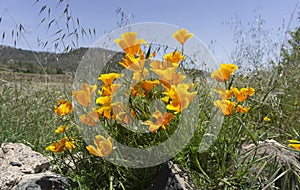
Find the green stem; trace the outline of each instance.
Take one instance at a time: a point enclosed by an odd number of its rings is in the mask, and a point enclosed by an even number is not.
[[[199,161],[197,157],[196,158],[196,163],[198,168],[206,178],[210,181],[210,178],[202,168]]]
[[[113,190],[113,176],[110,176],[110,180],[109,178],[110,184],[110,190]]]

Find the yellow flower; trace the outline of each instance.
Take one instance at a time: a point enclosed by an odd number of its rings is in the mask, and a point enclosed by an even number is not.
[[[266,116],[266,117],[263,118],[263,120],[267,122],[271,121],[271,119],[270,118]]]
[[[59,116],[64,115],[68,115],[71,111],[72,113],[72,103],[66,100],[58,100],[57,104],[59,105],[55,106],[54,107],[55,113]]]
[[[148,96],[149,92],[150,94],[151,89],[158,85],[159,84],[159,80],[152,80],[154,81],[148,80],[144,80],[146,81],[143,81],[139,83],[133,87],[132,88],[132,94],[136,96],[138,95],[145,96],[143,97]]]
[[[195,35],[193,34],[188,32],[188,30],[184,29],[179,29],[175,34],[174,32],[173,36],[180,44],[184,44],[188,39],[193,37]]]
[[[114,119],[114,116],[112,116],[112,106],[114,105],[109,104],[111,105],[104,105],[100,107],[97,111],[99,115],[105,117],[103,118]]]
[[[176,67],[179,65],[175,65],[171,62],[167,61],[162,62],[159,60],[152,60],[150,64],[151,70],[164,70],[172,67]]]
[[[62,125],[58,127],[55,131],[55,133],[64,133],[68,128],[68,126],[66,125]]]
[[[148,73],[148,69],[146,67],[145,69],[146,60],[144,59],[142,60],[140,60],[136,62],[134,62],[130,65],[129,65],[127,69],[128,69],[132,71],[133,71],[133,76],[132,78],[137,81],[142,81],[144,78]]]
[[[223,82],[228,80],[231,74],[232,75],[235,69],[236,70],[239,68],[234,64],[220,64],[220,69],[216,70],[217,71],[212,72],[211,77],[212,78],[216,79],[218,82]]]
[[[97,87],[97,85],[90,85],[92,86],[85,84],[87,83],[83,83],[82,86],[83,87],[79,90],[72,91],[72,95],[77,102],[83,106],[86,107],[90,106],[92,99],[92,95],[96,89]]]
[[[245,100],[250,96],[254,95],[255,93],[255,89],[251,87],[247,87],[249,88],[241,88],[239,91],[237,88],[233,88],[231,89],[235,96],[238,102],[241,102]]]
[[[214,103],[214,105],[220,109],[223,113],[223,114],[227,116],[231,114],[235,106],[235,102],[231,102],[230,100],[216,100]]]
[[[110,96],[100,96],[102,97],[98,97],[96,100],[97,105],[98,104],[102,104],[103,106],[107,106],[111,105],[112,99],[112,97]]]
[[[219,89],[215,89],[215,90],[219,95],[221,99],[230,99],[232,95],[232,91],[231,90]]]
[[[153,121],[148,120],[144,122],[142,122],[143,124],[148,125],[151,127],[149,128],[151,132],[156,132],[161,126],[162,128],[162,129],[166,130],[168,124],[174,117],[174,115],[170,113],[166,112],[165,111],[164,115],[159,111],[154,111],[156,112],[152,113],[152,117],[156,119],[155,123],[151,122]]]
[[[110,96],[116,93],[118,89],[121,85],[122,84],[113,84],[109,85],[105,85],[100,88],[102,89],[98,91],[98,94],[105,96]]]
[[[289,140],[290,143],[287,145],[289,146],[299,151],[300,151],[300,141],[294,140]]]
[[[172,52],[168,54],[164,55],[164,60],[167,62],[174,64],[174,66],[178,66],[178,63],[184,59],[186,57],[182,55],[181,54],[181,53],[177,51],[176,52]]]
[[[117,120],[126,124],[128,124],[132,122],[131,119],[131,117],[125,112],[118,112],[120,113],[116,114],[116,120]]]
[[[189,92],[190,86],[189,84],[180,84],[176,85],[171,85],[169,89],[168,87],[165,92],[162,93],[165,94],[171,99],[169,103],[166,107],[168,110],[172,110],[176,112],[173,112],[176,114],[180,112],[184,109],[187,108],[194,98],[196,96],[197,92]],[[169,99],[163,98],[163,101],[169,101]]]
[[[111,85],[116,78],[118,78],[122,77],[122,75],[117,73],[111,73],[107,74],[101,74],[99,78],[97,79],[100,80],[107,86]]]
[[[250,110],[250,107],[246,106],[248,107],[243,107],[240,105],[238,105],[236,109],[236,112],[242,112],[240,113],[244,114]]]
[[[122,60],[123,58],[123,62],[119,62],[119,64],[126,68],[128,68],[132,63],[136,63],[145,58],[143,57],[137,57],[134,55],[130,54],[126,54],[124,59],[123,57]]]
[[[84,124],[88,126],[95,126],[96,124],[99,120],[99,116],[97,111],[95,110],[87,114],[81,115],[79,118],[82,124]]]
[[[117,102],[112,105],[112,114],[113,114],[112,118],[115,118],[117,121],[122,122],[126,124],[132,123],[134,117],[136,117],[136,114],[134,110],[132,109],[129,110],[131,111],[127,111],[125,108],[125,107],[126,106],[121,104]]]
[[[109,137],[106,139],[101,135],[97,135],[94,140],[94,145],[96,146],[90,145],[86,146],[86,149],[92,154],[96,156],[103,157],[105,157],[109,155],[112,151],[112,139],[113,138]]]
[[[64,137],[64,138],[60,140],[60,143],[55,142],[50,145],[51,146],[46,147],[47,152],[48,151],[57,152],[61,152],[66,150],[67,149],[72,150],[76,147],[73,142],[68,139],[68,137]]]
[[[158,69],[152,69],[157,75],[161,77],[160,80],[165,86],[176,85],[180,83],[184,80],[186,76],[184,75],[180,72],[177,73],[176,71],[176,67],[169,67],[164,70]]]
[[[146,44],[147,46],[147,42],[145,40],[141,39],[137,39],[137,33],[135,32],[127,32],[122,34],[121,35],[121,39],[115,39],[115,43],[119,45],[123,50],[126,54],[137,55],[135,54],[141,53],[141,46],[142,44]]]

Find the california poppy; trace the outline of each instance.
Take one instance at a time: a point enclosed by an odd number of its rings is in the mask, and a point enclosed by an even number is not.
[[[72,95],[77,102],[81,105],[85,107],[91,106],[90,105],[92,101],[92,95],[96,89],[97,87],[97,85],[89,85],[83,82],[82,87],[80,90],[76,90],[72,91]]]
[[[112,139],[113,138],[109,137],[106,139],[101,135],[97,135],[96,137],[95,135],[94,144],[96,146],[90,145],[86,146],[86,149],[92,154],[96,156],[103,157],[105,157],[109,155],[112,151]]]
[[[184,29],[179,29],[178,31],[173,34],[173,36],[180,44],[184,44],[188,39],[193,37],[195,35],[193,34],[188,32],[188,30]]]
[[[217,70],[213,72],[212,71],[211,78],[217,79],[216,80],[219,82],[223,82],[228,80],[231,74],[232,75],[235,69],[236,70],[239,68],[234,64],[220,64],[220,68]]]
[[[142,122],[142,123],[146,125],[149,125],[149,128],[151,132],[156,132],[161,126],[162,128],[162,129],[166,130],[167,126],[169,123],[174,117],[175,116],[171,113],[166,112],[163,114],[159,111],[154,111],[156,112],[152,113],[152,117],[156,119],[155,123],[149,120]]]
[[[130,54],[135,55],[139,53],[141,53],[141,45],[143,44],[147,44],[147,42],[145,40],[141,39],[137,39],[137,33],[135,32],[127,32],[122,34],[121,33],[121,38],[115,39],[115,43],[117,43],[123,50],[126,54]]]
[[[55,113],[59,116],[64,115],[68,115],[71,111],[72,113],[72,103],[67,100],[58,100],[57,104],[58,102],[58,105],[56,106],[54,106]]]
[[[235,105],[235,102],[231,102],[230,100],[216,100],[214,103],[214,105],[220,109],[223,113],[223,114],[227,116],[231,114],[234,109]]]

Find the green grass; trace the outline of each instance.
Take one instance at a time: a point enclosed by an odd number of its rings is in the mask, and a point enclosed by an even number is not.
[[[213,105],[208,100],[214,95],[207,91],[208,85],[203,81],[199,82],[198,91],[201,97],[199,119],[199,123],[192,139],[186,147],[172,159],[173,162],[181,164],[191,175],[199,189],[300,189],[300,167],[287,161],[283,164],[276,155],[258,156],[256,147],[245,152],[242,147],[249,144],[256,144],[267,139],[273,139],[286,146],[287,140],[294,139],[300,140],[299,130],[300,116],[300,85],[300,70],[298,53],[293,56],[285,58],[283,62],[277,65],[273,64],[270,70],[255,70],[246,77],[236,75],[232,85],[239,88],[249,86],[254,87],[256,91],[255,95],[247,100],[247,105],[251,107],[250,111],[245,114],[234,114],[225,117],[221,130],[214,144],[204,152],[198,153],[199,144],[212,116],[210,110]],[[7,142],[21,142],[30,146],[34,149],[45,154],[51,154],[44,149],[54,141],[58,141],[60,136],[53,132],[58,126],[69,121],[66,117],[58,117],[54,112],[53,107],[59,99],[70,99],[71,85],[71,79],[60,75],[46,77],[42,75],[18,73],[3,72],[0,79],[0,143]],[[61,169],[61,173],[75,182],[74,189],[143,189],[149,185],[155,177],[160,166],[142,169],[133,169],[117,166],[101,158],[89,154],[85,148],[86,144],[80,136],[76,125],[72,125],[70,133],[78,139],[77,149],[72,152],[53,154],[56,166]],[[125,128],[120,129],[112,123],[112,135],[120,141],[131,146],[151,146],[152,140],[158,138],[158,143],[167,138],[163,134],[172,134],[172,130],[160,131],[155,134],[148,134],[142,135],[129,133]],[[147,105],[146,99],[137,99],[131,102],[142,111],[140,115],[144,116],[142,107]],[[77,161],[74,168],[67,164],[63,160],[70,157]],[[270,122],[263,121],[266,116],[270,118]],[[135,140],[128,142],[128,136]]]
[[[280,183],[281,187],[290,188],[295,186],[299,187],[300,182],[299,173],[292,167],[278,165],[276,155],[265,157],[248,157],[240,150],[244,143],[253,143],[267,139],[274,139],[284,144],[288,139],[299,138],[298,121],[289,118],[296,118],[300,106],[294,103],[298,100],[298,89],[289,92],[289,99],[284,105],[282,101],[287,101],[286,96],[273,96],[285,86],[276,84],[272,85],[272,77],[269,72],[260,73],[261,80],[251,79],[251,85],[257,89],[256,95],[249,101],[252,109],[246,114],[239,118],[231,117],[226,117],[223,126],[216,142],[205,153],[198,153],[197,148],[205,127],[204,122],[209,119],[209,113],[200,113],[201,125],[188,146],[172,160],[185,167],[191,174],[199,189],[261,189],[268,186],[273,190],[275,182]],[[54,131],[62,122],[54,113],[53,106],[59,98],[70,98],[70,86],[62,83],[41,83],[26,81],[11,82],[2,80],[0,87],[0,101],[1,105],[0,114],[1,125],[0,142],[21,142],[30,146],[35,150],[45,153],[45,147],[58,138]],[[75,189],[100,189],[112,187],[116,189],[128,189],[145,188],[141,185],[150,183],[158,168],[154,168],[143,171],[142,169],[131,169],[115,166],[95,157],[85,155],[84,159],[81,157],[76,169],[65,174],[80,185]],[[271,117],[271,122],[262,121],[265,116]],[[240,79],[238,85],[245,83],[247,79]],[[60,161],[58,165],[62,167],[66,165]],[[254,168],[260,167],[259,172]],[[102,183],[95,183],[95,181],[102,181]],[[240,159],[244,155],[244,160]]]
[[[48,84],[40,82],[10,82],[6,80],[0,80],[0,102],[1,106],[0,111],[0,126],[1,130],[0,137],[0,143],[7,142],[22,142],[41,152],[44,152],[45,146],[54,139],[54,135],[53,131],[57,126],[58,122],[53,110],[53,105],[55,105],[56,101],[59,97],[66,96],[62,90],[65,86],[61,83],[56,83]]]

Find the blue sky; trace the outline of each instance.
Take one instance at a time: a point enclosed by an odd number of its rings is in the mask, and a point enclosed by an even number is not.
[[[134,15],[130,19],[130,23],[149,22],[162,22],[182,27],[187,29],[198,37],[208,46],[213,45],[212,49],[218,61],[223,62],[227,61],[230,53],[234,47],[233,40],[233,32],[230,23],[233,22],[235,17],[242,21],[241,28],[246,30],[250,23],[254,23],[259,15],[265,20],[263,28],[271,32],[276,32],[280,27],[285,26],[274,36],[283,36],[283,31],[285,31],[290,20],[291,15],[299,0],[228,0],[224,1],[220,0],[187,0],[183,1],[157,0],[146,1],[138,0],[108,0],[64,1],[61,7],[57,7],[58,0],[41,0],[33,6],[35,0],[0,0],[0,16],[3,20],[0,24],[0,35],[6,32],[6,37],[1,44],[9,45],[13,45],[12,30],[16,29],[14,21],[18,24],[22,24],[26,31],[17,38],[17,48],[41,50],[37,45],[37,37],[45,41],[49,39],[53,40],[56,37],[52,35],[57,31],[56,26],[52,26],[48,32],[46,22],[38,27],[38,25],[43,16],[38,14],[42,6],[46,4],[52,9],[51,16],[59,19],[59,13],[64,9],[64,5],[69,1],[71,14],[75,18],[79,18],[81,25],[85,28],[95,28],[97,32],[95,39],[87,38],[79,40],[79,46],[83,46],[87,47],[92,45],[96,39],[100,38],[107,32],[116,28],[121,16],[116,13],[116,9],[119,7],[127,14]],[[298,13],[300,9],[297,7],[296,14],[292,20],[289,29],[295,28],[300,23],[297,19]],[[49,44],[48,51],[54,46]]]

